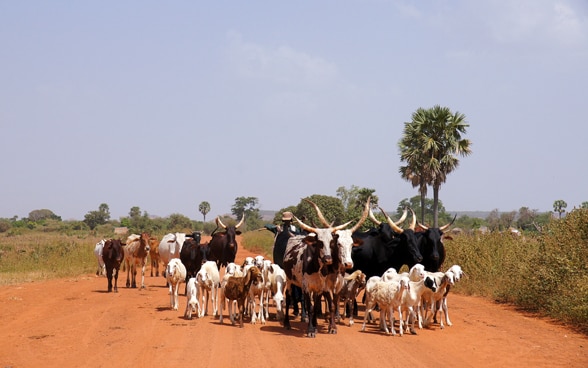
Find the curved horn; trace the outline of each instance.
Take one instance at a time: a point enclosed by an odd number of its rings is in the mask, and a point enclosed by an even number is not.
[[[333,229],[335,231],[339,230],[343,230],[345,228],[350,224],[351,224],[352,221],[350,221],[348,222],[343,224],[335,227],[331,229]]]
[[[399,234],[403,233],[404,230],[394,223],[391,219],[381,207],[379,207],[380,210],[384,215],[389,225],[395,232]]]
[[[370,210],[370,205],[371,197],[368,197],[362,216],[357,224],[351,229],[351,233],[352,233],[358,230],[368,217],[368,213]]]
[[[407,207],[405,207],[403,213],[402,217],[397,221],[394,223],[399,226],[405,221],[408,212]]]
[[[410,227],[409,225],[409,229],[413,230],[414,232],[417,221],[416,216],[412,208],[410,208],[410,210],[412,214],[412,221]],[[425,230],[427,229],[425,228],[424,228]]]
[[[302,229],[306,231],[316,233],[317,231],[317,229],[305,224],[306,223],[304,223],[294,215],[294,219],[298,222]]]
[[[327,227],[331,227],[332,223],[330,226],[329,224],[327,220],[326,220],[318,206],[313,202],[310,200],[306,198],[302,198],[309,203],[314,207],[318,217],[322,224]]]
[[[221,221],[219,216],[217,216],[216,220],[217,226],[219,226],[223,228],[224,229],[226,229],[226,226],[221,222],[223,221]]]
[[[242,219],[240,221],[236,226],[235,224],[235,228],[238,229],[244,222],[245,215],[243,212],[242,217]]]
[[[452,225],[456,218],[457,214],[455,214],[453,220],[449,223],[439,228],[439,230],[443,232],[444,231],[450,226]]]
[[[369,216],[370,220],[376,224],[377,226],[381,225],[381,221],[377,220],[374,215],[371,209],[371,207],[369,211]]]

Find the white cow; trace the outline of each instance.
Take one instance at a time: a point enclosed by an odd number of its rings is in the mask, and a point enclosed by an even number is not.
[[[102,238],[102,240],[97,243],[96,243],[94,251],[98,264],[98,268],[96,272],[97,277],[98,276],[105,276],[106,274],[106,270],[105,265],[102,254],[103,254],[103,250],[104,244],[106,240]]]
[[[164,236],[161,241],[159,245],[159,253],[164,269],[166,269],[168,262],[173,258],[180,258],[180,254],[182,246],[186,239],[186,233],[174,233],[176,234],[169,233]],[[163,276],[165,277],[165,273]]]

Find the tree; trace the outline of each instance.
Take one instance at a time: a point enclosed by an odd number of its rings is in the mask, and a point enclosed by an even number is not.
[[[553,204],[553,208],[555,213],[556,211],[559,215],[559,219],[561,219],[561,217],[562,213],[566,212],[565,208],[567,208],[567,203],[563,200],[556,200]]]
[[[413,114],[411,122],[405,124],[403,135],[398,143],[401,161],[407,164],[400,167],[399,171],[404,179],[410,182],[414,187],[418,186],[421,197],[421,208],[424,209],[424,201],[427,185],[431,185],[433,189],[433,212],[434,216],[433,227],[438,227],[438,214],[439,192],[441,185],[446,181],[448,174],[452,172],[458,167],[459,163],[457,156],[468,156],[471,152],[471,141],[462,137],[469,125],[465,121],[466,116],[458,112],[452,113],[449,108],[437,105],[429,109],[418,108]],[[424,222],[424,213],[421,209],[421,217]]]
[[[136,218],[141,216],[141,211],[139,207],[137,206],[135,206],[131,208],[129,212],[129,217],[132,219]]]
[[[584,209],[588,209],[588,201],[585,201],[581,203],[580,208]]]
[[[360,188],[354,185],[353,184],[349,190],[342,186],[338,188],[336,192],[343,206],[345,214],[344,217],[345,222],[359,219],[361,217],[366,201],[370,198],[370,203],[372,208],[377,208],[379,197],[373,193],[377,190],[369,188]],[[366,225],[366,228],[369,224],[369,221]]]
[[[518,212],[518,216],[516,222],[516,226],[521,229],[528,231],[532,231],[536,230],[534,222],[537,216],[537,210],[532,210],[527,207],[521,207]]]
[[[308,197],[307,198],[318,206],[327,221],[331,221],[335,226],[345,223],[345,210],[341,201],[341,200],[335,197],[315,194]],[[315,227],[324,227],[319,219],[313,206],[305,200],[301,200],[297,206],[294,212],[299,218],[304,217],[303,221],[308,225]]]
[[[91,211],[86,214],[83,221],[92,231],[99,225],[106,224],[110,219],[109,206],[103,202],[99,207],[98,211]]]
[[[59,221],[61,221],[61,217],[54,214],[51,210],[47,209],[40,209],[38,210],[34,210],[29,213],[28,218],[31,221],[36,222],[41,221],[47,219],[53,219]]]
[[[433,223],[434,219],[434,204],[433,200],[429,198],[425,198],[424,205],[424,212],[422,206],[422,197],[418,195],[412,197],[411,199],[406,198],[400,201],[396,211],[397,218],[400,218],[402,216],[404,209],[408,207],[413,209],[417,215],[419,212],[423,215],[420,222],[425,225]],[[446,211],[441,200],[438,205],[438,218],[444,222],[448,222],[451,221],[451,216]]]
[[[173,232],[180,231],[189,231],[191,233],[193,225],[191,220],[184,215],[176,213],[169,215],[168,230]]]
[[[258,203],[258,197],[238,197],[235,200],[235,204],[231,208],[231,213],[236,217],[238,221],[245,215],[245,223],[248,230],[259,228],[263,225],[261,216],[259,212]]]
[[[203,215],[203,222],[206,222],[206,216],[210,211],[211,208],[209,203],[206,201],[204,201],[200,203],[198,208],[200,213]]]

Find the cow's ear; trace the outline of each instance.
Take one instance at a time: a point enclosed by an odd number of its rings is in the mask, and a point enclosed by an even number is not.
[[[305,237],[303,240],[306,244],[310,245],[316,242],[316,235],[315,233],[311,233],[306,236]]]
[[[237,235],[241,235],[241,231],[240,230],[236,230],[236,232],[235,232]]]

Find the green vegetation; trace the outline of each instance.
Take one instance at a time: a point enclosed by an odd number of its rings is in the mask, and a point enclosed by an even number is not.
[[[495,232],[484,235],[480,234],[453,236],[453,240],[445,240],[447,255],[445,266],[449,267],[453,264],[460,264],[469,276],[455,288],[462,293],[487,297],[497,301],[515,305],[525,310],[535,312],[562,321],[583,332],[588,333],[588,209],[579,209],[571,212],[560,220],[553,220],[544,227],[540,235],[532,235],[514,236],[508,233],[499,233]]]

